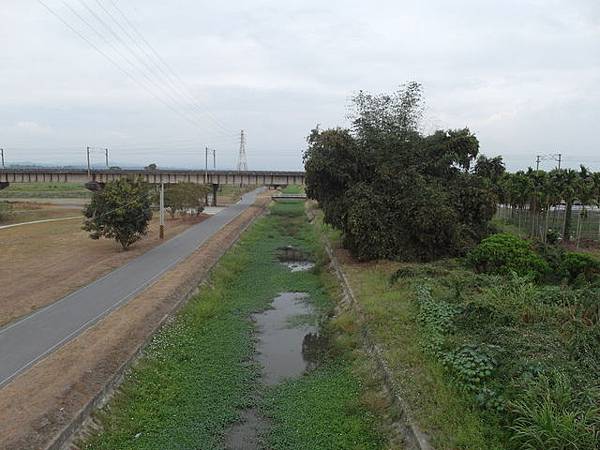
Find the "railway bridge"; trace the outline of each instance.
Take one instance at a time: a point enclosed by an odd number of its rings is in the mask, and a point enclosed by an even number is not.
[[[292,184],[304,184],[305,173],[298,171],[268,171],[207,170],[153,169],[109,169],[101,170],[35,168],[31,169],[0,169],[0,189],[4,189],[12,183],[82,183],[92,190],[101,189],[105,183],[125,177],[141,178],[146,182],[152,184],[168,184],[184,182],[212,185],[213,191],[213,203],[216,203],[217,192],[220,185],[242,185],[265,186],[272,188],[280,187]]]

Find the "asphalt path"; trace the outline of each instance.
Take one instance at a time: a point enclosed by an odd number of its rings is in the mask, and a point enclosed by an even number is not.
[[[187,257],[223,227],[252,205],[261,189],[243,195],[239,202],[222,210],[213,216],[149,251],[88,285],[37,311],[19,320],[0,329],[0,387],[6,384],[56,349],[75,337],[113,310],[124,304],[138,293],[155,282],[167,271],[180,261]]]

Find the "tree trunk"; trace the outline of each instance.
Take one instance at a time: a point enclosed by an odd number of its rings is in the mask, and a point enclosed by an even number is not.
[[[572,201],[567,201],[566,203],[565,216],[563,232],[563,237],[566,241],[570,241],[571,226],[572,220]]]
[[[576,236],[576,248],[578,249],[580,244],[581,232],[581,211],[579,215],[578,213],[577,229]]]

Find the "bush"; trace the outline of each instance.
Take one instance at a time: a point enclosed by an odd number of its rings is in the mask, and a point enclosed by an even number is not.
[[[582,278],[588,281],[592,281],[600,272],[600,261],[587,254],[571,252],[567,252],[564,256],[560,267],[562,276],[568,279],[570,283]]]
[[[475,249],[470,252],[467,258],[467,262],[476,272],[492,274],[506,275],[513,272],[522,277],[531,277],[537,280],[543,279],[550,271],[550,266],[544,259],[533,251],[527,241],[508,233],[503,233],[490,236],[482,241]]]

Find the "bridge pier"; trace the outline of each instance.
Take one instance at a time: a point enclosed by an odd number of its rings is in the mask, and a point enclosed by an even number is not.
[[[214,184],[213,182],[212,187],[212,199],[211,206],[216,207],[217,205],[217,193],[219,188],[219,184]]]
[[[8,187],[9,187],[10,183],[8,182],[0,182],[0,190],[4,189]]]

